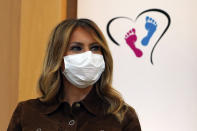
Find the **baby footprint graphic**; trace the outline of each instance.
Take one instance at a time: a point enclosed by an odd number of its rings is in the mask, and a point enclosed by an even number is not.
[[[125,36],[125,38],[126,42],[133,51],[137,57],[141,57],[143,54],[141,50],[137,48],[136,49],[135,43],[137,39],[137,37],[135,33],[135,29],[134,28],[128,32]]]
[[[146,22],[145,27],[147,31],[147,35],[142,39],[142,42],[141,40],[142,45],[147,46],[150,40],[150,39],[156,30],[157,28],[157,24],[155,20],[150,17],[147,16],[146,18]]]

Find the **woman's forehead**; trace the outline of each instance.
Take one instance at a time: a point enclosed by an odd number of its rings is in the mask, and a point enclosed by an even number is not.
[[[95,33],[92,31],[90,31],[80,27],[77,27],[72,33],[70,37],[69,43],[75,42],[86,43],[91,43],[96,42],[95,37]]]

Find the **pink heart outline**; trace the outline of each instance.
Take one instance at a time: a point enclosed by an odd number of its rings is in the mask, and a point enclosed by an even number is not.
[[[106,30],[107,30],[107,33],[109,37],[112,41],[113,42],[117,45],[120,46],[120,45],[112,36],[110,32],[110,28],[109,30],[111,24],[113,21],[121,18],[126,19],[128,19],[134,22],[136,22],[139,17],[143,14],[147,13],[148,12],[158,12],[163,14],[167,17],[168,21],[168,23],[166,27],[163,32],[154,45],[151,51],[150,60],[150,61],[153,66],[153,53],[156,46],[160,40],[166,32],[168,29],[171,23],[171,19],[169,15],[166,11],[159,9],[150,9],[146,10],[142,12],[137,16],[135,20],[130,19],[132,18],[121,16],[113,18],[108,22]]]

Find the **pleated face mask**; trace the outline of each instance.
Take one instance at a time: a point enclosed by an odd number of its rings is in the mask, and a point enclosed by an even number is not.
[[[95,54],[90,51],[89,51],[82,53],[78,54],[70,55],[64,57],[64,61],[65,69],[63,72],[64,76],[66,77],[68,81],[74,85],[79,88],[85,88],[97,82],[105,68],[105,64],[103,56],[99,54]]]

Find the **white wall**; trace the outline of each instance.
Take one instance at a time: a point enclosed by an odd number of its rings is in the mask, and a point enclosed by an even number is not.
[[[113,55],[114,63],[114,77],[113,86],[122,93],[123,96],[127,103],[134,107],[138,113],[142,128],[143,131],[197,131],[197,74],[197,45],[196,40],[197,20],[196,9],[197,1],[193,0],[148,0],[150,1],[142,0],[78,0],[78,18],[89,18],[95,21],[101,28],[106,37]],[[154,50],[153,56],[154,66],[150,62],[150,53],[154,44],[164,29],[167,23],[167,19],[164,15],[156,13],[149,13],[143,16],[136,22],[132,22],[125,19],[114,22],[111,26],[111,31],[115,39],[120,42],[120,46],[115,45],[109,38],[106,32],[106,27],[109,20],[115,17],[122,16],[129,17],[133,19],[141,12],[151,8],[157,8],[165,10],[171,17],[172,22],[166,34],[162,38]],[[147,32],[144,27],[145,23],[145,16],[147,15],[153,17],[157,22],[158,26],[156,31],[151,38],[148,46],[142,46],[140,42]],[[135,45],[142,50],[144,54],[139,58],[136,57],[133,52],[126,43],[124,39],[124,34],[132,28],[136,28],[136,32],[138,39]]]

